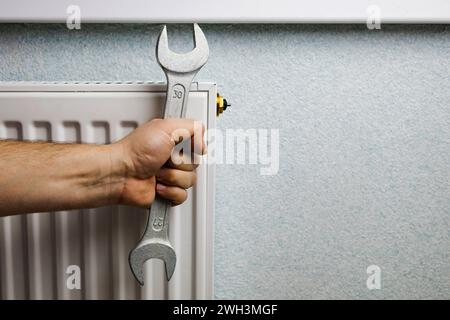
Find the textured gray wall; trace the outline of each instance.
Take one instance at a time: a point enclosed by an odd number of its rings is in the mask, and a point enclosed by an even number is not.
[[[223,165],[217,168],[216,240],[215,245],[215,290],[217,298],[450,298],[450,26],[383,26],[383,31],[367,31],[364,26],[269,26],[203,26],[210,44],[211,58],[197,79],[218,81],[222,92],[234,105],[219,120],[220,128],[280,128],[280,170],[277,176],[260,176],[258,166]],[[0,25],[0,80],[164,80],[163,75],[152,54],[160,26],[138,25],[83,25],[81,31],[67,31],[62,25]],[[382,290],[366,289],[366,268],[373,263],[382,268]],[[188,49],[189,29],[184,26],[170,28],[174,48]]]

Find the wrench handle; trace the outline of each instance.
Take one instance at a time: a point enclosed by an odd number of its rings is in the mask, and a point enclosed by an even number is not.
[[[160,238],[164,240],[168,240],[168,212],[170,208],[170,202],[162,198],[156,197],[149,210],[148,220],[144,236],[146,238]]]
[[[189,74],[177,75],[167,74],[167,92],[164,113],[164,118],[181,118],[185,117],[187,102],[191,84],[195,73]],[[168,240],[168,212],[171,206],[170,202],[157,196],[156,197],[149,210],[147,225],[144,237],[156,237]]]

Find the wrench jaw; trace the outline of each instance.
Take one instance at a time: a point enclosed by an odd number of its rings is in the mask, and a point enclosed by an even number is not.
[[[201,64],[200,68],[207,62],[209,55],[209,48],[206,37],[205,36],[203,32],[197,23],[194,23],[193,26],[194,33],[193,38],[195,49],[199,48],[198,49],[202,54],[202,59],[199,59],[199,64]]]
[[[159,36],[156,47],[156,53],[157,61],[164,70],[171,71],[177,73],[191,73],[195,74],[207,61],[209,56],[209,47],[205,35],[199,26],[195,23],[193,28],[194,32],[193,34],[195,47],[191,52],[181,54],[170,51],[168,44],[167,27],[164,26]]]
[[[129,261],[130,267],[134,276],[141,286],[145,285],[144,284],[144,276],[143,267],[146,261],[154,258],[164,261],[167,281],[169,281],[174,273],[176,262],[176,255],[174,250],[170,243],[164,241],[162,242],[145,243],[140,243],[135,249],[130,252],[129,257]]]

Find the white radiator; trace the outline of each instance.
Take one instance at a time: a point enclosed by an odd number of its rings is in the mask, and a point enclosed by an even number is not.
[[[170,282],[165,281],[163,261],[152,259],[145,264],[145,286],[140,288],[128,267],[128,253],[138,243],[146,222],[148,211],[129,207],[118,206],[96,209],[32,214],[0,218],[0,299],[212,299],[213,279],[213,219],[214,197],[214,166],[202,164],[197,170],[198,178],[197,184],[189,191],[189,198],[183,205],[173,208],[170,213],[170,238],[177,254],[176,270]],[[160,116],[165,97],[165,84],[144,82],[134,83],[106,82],[39,83],[27,82],[0,83],[0,139],[38,140],[95,143],[108,143],[116,141],[145,121]],[[209,129],[215,126],[216,108],[216,85],[209,83],[193,83],[186,117],[201,120]],[[81,273],[81,289],[75,289],[67,285],[67,280],[73,270],[69,266],[79,266]]]

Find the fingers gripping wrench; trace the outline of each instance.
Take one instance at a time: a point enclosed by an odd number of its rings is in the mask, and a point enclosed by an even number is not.
[[[209,52],[207,41],[202,31],[198,25],[194,23],[194,38],[195,48],[189,53],[180,54],[170,51],[168,44],[167,30],[165,25],[160,34],[156,49],[156,54],[158,62],[163,69],[167,79],[167,92],[164,113],[164,118],[181,118],[185,116],[189,93],[192,81],[195,75],[208,60]],[[164,260],[167,280],[170,280],[174,272],[176,263],[176,255],[174,250],[170,243],[168,236],[168,212],[170,208],[170,203],[163,199],[156,197],[151,206],[146,228],[143,237],[137,246],[130,252],[129,259],[130,266],[133,273],[138,282],[142,285],[144,284],[143,267],[145,262],[150,259],[155,258]]]

